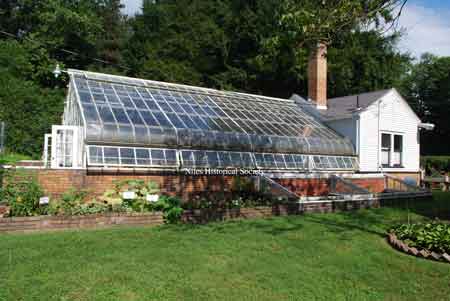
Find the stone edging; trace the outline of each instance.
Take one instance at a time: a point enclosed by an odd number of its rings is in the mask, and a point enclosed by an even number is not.
[[[398,250],[413,256],[419,257],[432,260],[443,262],[450,263],[450,255],[446,253],[442,254],[423,249],[420,250],[414,247],[410,247],[404,242],[398,239],[396,235],[393,233],[389,233],[388,236],[387,241],[388,239],[389,244]]]

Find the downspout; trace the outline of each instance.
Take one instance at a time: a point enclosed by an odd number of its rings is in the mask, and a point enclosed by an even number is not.
[[[380,171],[380,166],[381,168],[380,161],[380,154],[381,150],[380,145],[381,136],[380,129],[380,107],[381,101],[378,101],[378,123],[377,134],[378,138],[377,153],[377,171]]]

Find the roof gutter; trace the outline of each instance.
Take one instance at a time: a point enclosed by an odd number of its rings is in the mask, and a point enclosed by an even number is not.
[[[432,131],[435,127],[435,124],[429,123],[419,123],[418,127],[420,128],[418,129],[423,129],[428,131]]]

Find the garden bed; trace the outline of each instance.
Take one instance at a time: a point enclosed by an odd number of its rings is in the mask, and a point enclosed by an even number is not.
[[[408,244],[398,239],[394,233],[390,233],[388,236],[388,241],[394,248],[410,255],[423,258],[428,259],[450,263],[450,255],[446,253],[439,253],[425,249],[416,249],[418,248],[408,246]]]
[[[392,228],[388,236],[389,243],[396,248],[408,254],[428,259],[447,262],[450,263],[450,224],[437,220],[424,223],[408,223],[399,225]]]

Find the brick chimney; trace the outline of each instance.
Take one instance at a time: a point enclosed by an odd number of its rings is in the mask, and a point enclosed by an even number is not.
[[[327,47],[325,43],[319,43],[316,49],[314,49],[310,56],[308,66],[308,98],[316,102],[318,109],[327,109]]]

